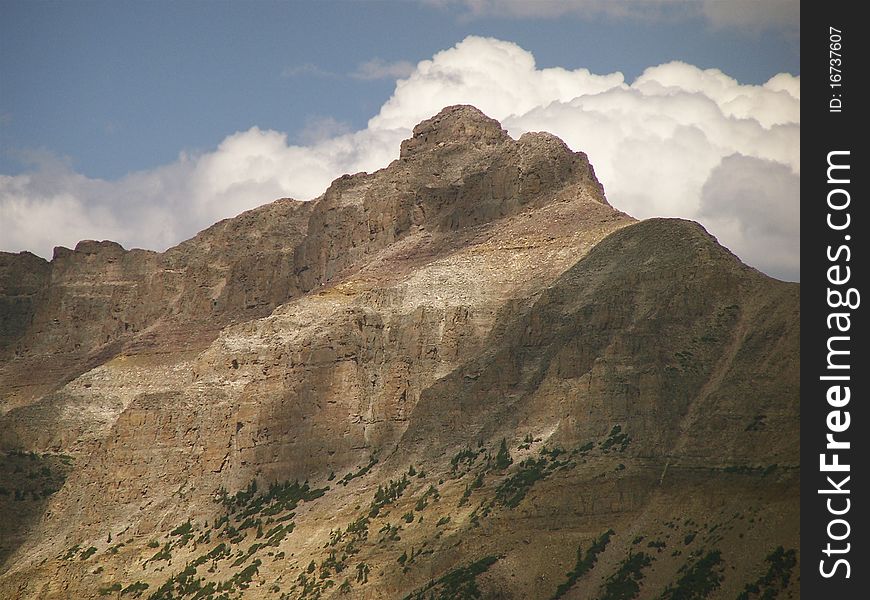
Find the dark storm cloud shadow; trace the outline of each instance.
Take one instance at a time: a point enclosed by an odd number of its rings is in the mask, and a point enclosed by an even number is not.
[[[752,256],[752,266],[780,279],[797,282],[800,277],[800,177],[783,164],[738,154],[733,154],[722,159],[702,188],[702,194],[698,217],[721,242],[740,256]]]

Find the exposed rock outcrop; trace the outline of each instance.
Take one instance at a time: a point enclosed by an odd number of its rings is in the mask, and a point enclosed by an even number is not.
[[[609,587],[631,579],[647,598],[702,582],[709,597],[734,597],[776,561],[786,594],[796,590],[798,419],[798,285],[777,282],[742,264],[695,223],[673,220],[635,221],[610,206],[588,160],[549,134],[531,133],[514,140],[476,108],[456,105],[417,126],[397,160],[378,172],[340,177],[314,202],[281,200],[217,224],[165,253],[123,249],[112,242],[82,242],[75,250],[59,249],[50,264],[28,254],[0,256],[1,309],[0,442],[4,451],[30,452],[48,462],[59,454],[72,456],[62,487],[39,503],[0,496],[0,509],[18,503],[28,515],[0,567],[0,594],[31,598],[98,597],[102,591],[168,597],[327,598],[472,597],[474,589],[492,598],[607,597]],[[707,569],[688,583],[680,579],[685,570]],[[584,572],[578,556],[596,555]]]

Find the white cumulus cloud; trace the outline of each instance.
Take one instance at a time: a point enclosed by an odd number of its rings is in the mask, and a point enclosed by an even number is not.
[[[586,151],[613,205],[637,217],[674,216],[698,220],[745,261],[781,278],[799,278],[797,211],[799,192],[800,77],[778,73],[763,85],[743,85],[720,71],[677,62],[652,66],[629,84],[620,72],[598,75],[585,69],[537,68],[532,54],[511,42],[472,36],[416,65],[363,130],[347,133],[339,123],[321,118],[301,144],[290,144],[285,133],[254,128],[227,136],[215,150],[195,156],[182,155],[176,163],[111,181],[89,179],[60,164],[45,164],[28,174],[0,177],[0,247],[7,250],[29,249],[48,257],[54,244],[72,245],[80,238],[115,239],[125,245],[162,249],[219,220],[282,196],[309,199],[321,194],[332,179],[344,173],[376,170],[397,157],[400,143],[415,124],[453,103],[471,103],[502,123],[515,138],[527,131],[549,131],[562,138],[572,149]]]

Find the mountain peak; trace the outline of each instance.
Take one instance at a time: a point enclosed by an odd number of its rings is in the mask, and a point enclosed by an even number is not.
[[[402,142],[400,157],[404,159],[414,155],[452,143],[480,145],[492,145],[510,139],[507,133],[496,120],[489,117],[472,105],[453,105],[444,108],[437,115],[418,124],[413,130],[413,137]]]
[[[639,223],[608,205],[588,158],[548,133],[530,132],[513,141],[497,122],[470,106],[451,106],[416,127],[399,160],[376,172],[342,176],[314,201],[280,200],[227,219],[163,253],[124,249],[115,242],[84,240],[71,249],[59,247],[50,263],[30,254],[0,254],[0,484],[0,598],[54,600],[152,592],[151,597],[348,598],[457,597],[465,589],[490,598],[611,597],[631,566],[640,597],[691,595],[732,599],[763,583],[758,566],[779,552],[782,569],[764,595],[799,595],[800,451],[799,287],[769,279],[740,263],[697,224],[656,218]],[[597,563],[564,573],[582,550]]]

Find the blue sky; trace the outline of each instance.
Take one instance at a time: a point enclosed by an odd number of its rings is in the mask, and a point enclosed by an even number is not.
[[[208,155],[225,145],[270,144],[278,150],[296,145],[331,152],[322,142],[364,131],[397,93],[397,81],[411,75],[419,64],[471,37],[509,42],[533,57],[537,71],[556,66],[570,72],[583,68],[601,76],[621,72],[629,85],[648,68],[678,60],[700,70],[717,69],[744,86],[760,86],[779,73],[799,75],[798,3],[791,0],[666,0],[662,2],[583,0],[520,2],[513,0],[474,0],[299,2],[41,2],[0,0],[0,175],[8,176],[0,195],[9,215],[42,214],[49,219],[69,220],[69,227],[58,229],[58,244],[72,244],[71,236],[116,235],[124,243],[161,249],[217,219],[250,208],[251,200],[225,201],[214,209],[196,208],[197,216],[166,238],[127,234],[124,219],[135,218],[134,210],[105,199],[111,192],[137,193],[133,180],[182,181],[187,158]],[[10,231],[0,223],[3,250],[29,249],[46,256],[48,240]],[[285,192],[303,196],[290,185],[276,184],[259,190],[263,194]],[[500,119],[532,108],[519,100]],[[775,153],[760,154],[757,160],[780,160]],[[693,83],[681,76],[677,84],[689,90]],[[335,169],[351,167],[337,159],[330,163]],[[546,124],[543,99],[537,120]],[[268,132],[283,134],[282,147]],[[258,128],[245,139],[232,136]],[[795,278],[793,267],[784,276]]]
[[[329,117],[360,130],[392,93],[395,78],[365,80],[349,76],[368,60],[419,62],[473,34],[513,41],[534,54],[540,66],[585,67],[598,74],[621,70],[629,81],[647,67],[679,58],[702,68],[717,67],[743,83],[761,83],[780,71],[799,74],[798,39],[786,29],[756,29],[749,27],[717,27],[698,16],[676,20],[665,15],[657,19],[572,15],[556,18],[472,17],[462,4],[444,6],[406,1],[338,2],[3,2],[0,23],[0,145],[0,173],[16,173],[26,169],[27,151],[39,150],[69,158],[77,169],[87,176],[108,178],[174,161],[181,149],[198,150],[214,147],[228,134],[254,125],[302,136],[312,121]]]

